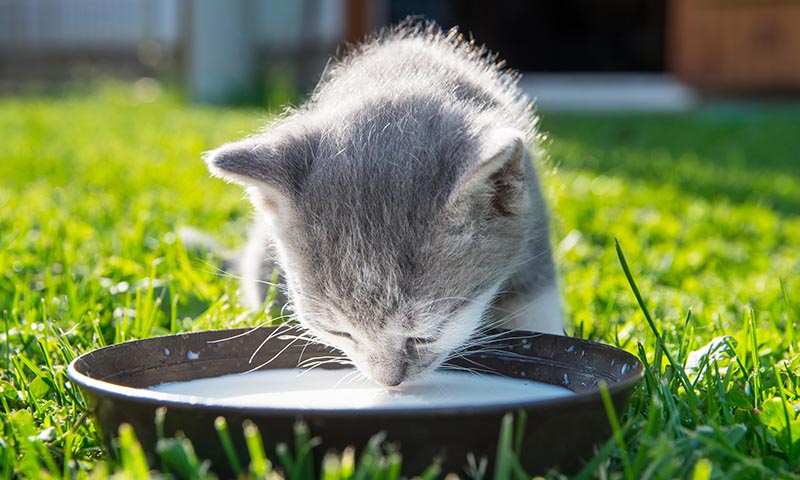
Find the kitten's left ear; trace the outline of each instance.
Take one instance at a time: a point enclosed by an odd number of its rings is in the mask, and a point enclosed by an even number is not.
[[[506,216],[516,213],[524,200],[526,188],[523,162],[528,158],[525,154],[525,135],[518,130],[510,128],[500,128],[489,131],[483,137],[477,160],[464,175],[450,198],[450,203],[461,208],[468,208],[477,204],[492,211],[497,215]]]

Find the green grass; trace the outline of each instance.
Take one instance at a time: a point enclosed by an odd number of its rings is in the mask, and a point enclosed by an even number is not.
[[[796,478],[800,476],[800,358],[795,330],[800,310],[800,112],[779,109],[719,107],[682,115],[656,116],[545,115],[542,126],[550,134],[548,167],[542,176],[554,214],[554,236],[571,334],[616,345],[639,355],[648,365],[645,381],[615,425],[618,430],[581,475],[614,478]],[[238,188],[208,177],[200,153],[256,129],[266,116],[260,110],[189,107],[168,96],[150,104],[136,103],[126,87],[111,87],[89,95],[0,99],[0,395],[3,423],[0,439],[0,477],[138,478],[147,468],[131,430],[121,431],[119,461],[105,452],[81,397],[67,381],[65,367],[74,356],[106,344],[173,332],[253,325],[265,319],[247,314],[237,305],[237,282],[214,274],[214,259],[197,259],[176,240],[176,228],[186,224],[211,233],[230,249],[241,244],[250,212]],[[176,472],[202,477],[205,466],[182,438],[161,442]],[[324,479],[354,469],[354,453],[326,457]],[[362,457],[386,468],[400,460],[400,452],[377,445]],[[257,477],[272,468],[288,470],[281,459],[268,457],[239,468]],[[507,448],[498,471],[517,477],[520,472]],[[260,438],[252,431],[247,443],[258,452]],[[501,443],[511,446],[512,433],[506,429]],[[356,476],[378,471],[362,465]]]

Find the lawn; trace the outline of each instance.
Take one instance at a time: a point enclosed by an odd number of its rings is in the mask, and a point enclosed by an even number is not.
[[[617,345],[640,356],[648,365],[646,377],[620,422],[617,438],[606,445],[583,474],[608,478],[800,478],[800,358],[795,328],[800,311],[800,111],[774,107],[715,106],[677,115],[543,115],[542,128],[548,135],[542,177],[554,216],[554,243],[566,305],[568,334]],[[237,307],[237,280],[214,273],[219,260],[187,252],[175,234],[180,225],[207,231],[232,250],[241,244],[251,214],[239,188],[208,177],[200,153],[257,129],[267,115],[262,110],[187,106],[169,94],[152,103],[138,103],[128,87],[114,86],[83,94],[0,99],[0,329],[0,397],[3,425],[0,435],[0,476],[103,478],[112,474],[134,479],[141,473],[134,439],[124,431],[119,462],[105,452],[80,396],[67,382],[65,367],[78,354],[111,343],[175,332],[254,325],[266,320]],[[639,306],[615,246],[617,238],[643,299]]]

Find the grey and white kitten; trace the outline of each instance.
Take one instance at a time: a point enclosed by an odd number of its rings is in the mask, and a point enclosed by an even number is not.
[[[516,77],[500,69],[495,58],[454,31],[444,32],[431,23],[407,23],[377,36],[328,70],[307,103],[275,120],[261,133],[210,152],[206,158],[209,169],[216,176],[245,186],[258,215],[241,265],[247,301],[256,307],[263,301],[258,283],[272,257],[284,274],[288,299],[299,322],[319,339],[344,352],[362,372],[378,383],[393,386],[433,370],[454,351],[481,333],[481,323],[561,334],[561,311],[549,240],[548,219],[529,148],[537,139],[530,102],[516,86]]]

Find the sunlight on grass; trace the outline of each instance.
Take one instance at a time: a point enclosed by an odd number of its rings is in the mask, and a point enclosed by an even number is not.
[[[725,112],[712,110],[683,115],[659,116],[545,116],[542,125],[550,137],[542,176],[554,215],[554,246],[561,274],[570,334],[616,345],[638,355],[648,365],[645,379],[619,423],[616,434],[579,476],[733,478],[774,477],[800,475],[800,359],[795,329],[800,309],[800,162],[800,113],[761,109]],[[265,118],[262,111],[185,106],[169,95],[152,104],[137,104],[127,87],[111,86],[88,96],[0,99],[0,129],[4,138],[0,174],[0,395],[4,423],[0,438],[0,476],[101,478],[114,472],[135,479],[145,467],[132,430],[120,431],[120,459],[108,457],[80,395],[68,382],[64,367],[79,354],[106,344],[174,332],[254,325],[266,320],[237,306],[237,280],[219,274],[220,258],[185,250],[175,232],[185,225],[207,232],[231,250],[240,246],[251,214],[239,188],[208,177],[201,153],[257,129]],[[274,467],[294,478],[309,478],[307,466],[288,472],[285,459],[259,456],[260,432],[250,432],[254,463],[236,467],[258,477]],[[183,438],[160,443],[178,471],[203,477],[206,467]],[[329,456],[313,470],[328,478],[351,478],[353,451]],[[395,473],[403,452],[376,443],[362,458]],[[521,475],[512,452],[511,419],[502,444],[508,462],[495,468],[513,477]],[[290,455],[308,455],[300,441]]]

